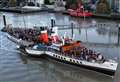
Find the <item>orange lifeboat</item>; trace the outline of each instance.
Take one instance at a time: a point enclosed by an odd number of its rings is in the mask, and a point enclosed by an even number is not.
[[[64,52],[69,51],[75,47],[79,47],[80,46],[80,42],[75,42],[61,46],[62,51]]]

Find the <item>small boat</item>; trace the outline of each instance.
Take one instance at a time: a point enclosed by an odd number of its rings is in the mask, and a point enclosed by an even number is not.
[[[79,3],[78,6],[79,7],[75,10],[71,9],[68,9],[68,14],[72,16],[81,17],[89,17],[93,16],[93,13],[87,10],[85,10],[83,5]]]
[[[93,13],[88,11],[81,12],[76,10],[69,9],[68,12],[68,13],[70,16],[83,17],[89,17],[93,16]]]
[[[41,56],[45,54],[45,52],[46,46],[41,44],[36,44],[38,45],[35,45],[31,47],[26,47],[25,50],[26,53],[32,56]]]
[[[41,37],[42,42],[41,43],[45,45],[38,45],[40,46],[44,46],[44,54],[46,54],[46,56],[57,61],[62,62],[67,64],[76,65],[74,66],[84,67],[84,68],[96,71],[109,75],[113,76],[114,75],[116,70],[117,70],[118,63],[115,61],[114,60],[105,58],[101,53],[98,53],[85,47],[82,43],[81,41],[75,41],[67,37],[65,37],[61,39],[57,35],[57,33],[54,33],[50,36],[49,36],[51,39],[49,42],[48,38],[47,31],[44,31],[44,35],[43,33]],[[37,48],[35,48],[39,51],[40,50],[40,51],[39,55],[40,54],[42,50],[41,49]]]

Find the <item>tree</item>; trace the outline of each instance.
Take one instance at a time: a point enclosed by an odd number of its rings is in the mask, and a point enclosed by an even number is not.
[[[66,7],[67,9],[71,8],[72,9],[76,9],[78,4],[77,2],[82,0],[67,0],[66,3]]]
[[[108,0],[100,0],[97,5],[96,12],[97,13],[103,14],[107,14],[111,13],[111,10],[108,2],[106,1]]]
[[[16,7],[16,0],[9,0],[10,7]]]
[[[45,5],[46,4],[50,4],[50,1],[48,0],[44,0]]]

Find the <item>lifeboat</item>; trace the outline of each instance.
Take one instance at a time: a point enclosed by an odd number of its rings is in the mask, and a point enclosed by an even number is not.
[[[72,48],[80,46],[80,42],[73,42],[73,43],[61,46],[61,50],[64,52],[70,51]]]

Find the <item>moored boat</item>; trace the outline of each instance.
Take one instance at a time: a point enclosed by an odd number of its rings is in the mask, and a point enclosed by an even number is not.
[[[75,10],[70,9],[69,8],[68,13],[70,16],[83,17],[89,17],[93,16],[93,13],[88,11],[84,11],[82,12]]]
[[[80,3],[78,4],[78,8],[74,10],[75,9],[68,9],[68,13],[70,16],[83,17],[89,17],[93,16],[93,13],[91,11],[85,10],[83,5]]]
[[[75,41],[66,37],[60,39],[59,37],[58,39],[57,33],[50,35],[51,39],[49,42],[48,38],[49,37],[42,37],[41,36],[42,40],[41,44],[45,44],[41,46],[45,46],[44,49],[44,54],[46,54],[46,56],[57,61],[58,61],[68,64],[74,65],[96,71],[106,74],[110,75],[114,75],[116,70],[117,70],[117,65],[119,64],[115,61],[114,60],[105,58],[101,53],[98,53],[85,47],[82,43],[83,42],[77,41]],[[41,49],[37,49],[40,50],[41,52]],[[46,36],[48,35],[46,34],[45,34]],[[48,44],[49,43],[49,46]]]
[[[107,59],[103,58],[105,59],[100,59],[100,61],[98,57],[98,59],[91,58],[93,57],[90,55],[92,57],[89,57],[86,55],[81,54],[82,52],[80,53],[77,52],[78,50],[74,52],[73,53],[75,54],[70,53],[66,53],[60,52],[62,51],[57,49],[58,47],[56,49],[52,47],[48,47],[48,50],[44,53],[48,55],[47,56],[58,61],[65,63],[74,65],[82,67],[96,71],[101,72],[105,74],[111,75],[115,75],[114,74],[117,69],[118,62],[117,64],[117,62],[113,60]],[[74,55],[76,54],[77,56]],[[78,51],[80,52],[80,50]]]

